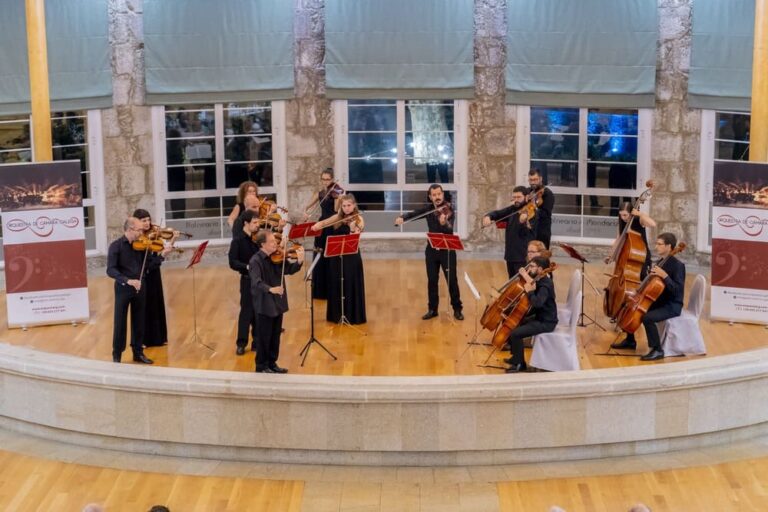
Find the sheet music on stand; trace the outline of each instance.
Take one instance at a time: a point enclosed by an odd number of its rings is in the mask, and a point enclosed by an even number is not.
[[[583,293],[585,280],[589,284],[597,296],[600,296],[601,294],[591,281],[586,277],[585,268],[585,264],[590,262],[572,246],[568,244],[560,242],[555,243],[562,249],[572,258],[581,263],[581,287],[582,291],[581,302],[581,312],[579,317],[578,326],[583,327],[593,324],[604,331],[606,330],[596,319],[591,317],[585,313],[584,308],[585,294]],[[584,318],[588,319],[590,323],[585,323]]]

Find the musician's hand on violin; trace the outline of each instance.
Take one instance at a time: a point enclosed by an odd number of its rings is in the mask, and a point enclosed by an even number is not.
[[[305,259],[305,250],[303,247],[299,247],[296,249],[297,261],[299,264],[303,263]]]
[[[443,213],[441,213],[439,217],[439,222],[441,225],[445,225],[447,222],[447,216]]]
[[[521,213],[519,216],[519,220],[521,224],[526,223],[527,223],[528,219],[528,214],[526,213]]]
[[[270,293],[277,295],[283,295],[284,291],[284,288],[281,286],[274,286],[276,287],[271,287],[269,290]]]
[[[487,215],[482,218],[482,223],[483,227],[485,227],[489,226],[492,222],[491,218]]]
[[[610,256],[606,256],[604,259],[604,263],[607,264],[609,264],[611,260],[611,257]]]
[[[665,280],[668,276],[668,273],[662,269],[662,268],[657,265],[656,265],[651,269],[651,273],[660,277]]]
[[[312,231],[321,231],[322,227],[320,222],[315,222],[311,227]]]
[[[286,223],[286,220],[281,218],[279,222],[278,223],[278,229],[282,230]]]
[[[128,279],[127,284],[133,287],[137,292],[140,291],[141,287],[141,281],[136,279]]]
[[[394,222],[395,225],[398,226],[402,225],[404,222],[404,220],[402,216],[398,217],[397,217]]]

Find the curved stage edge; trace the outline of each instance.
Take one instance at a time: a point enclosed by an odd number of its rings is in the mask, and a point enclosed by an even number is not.
[[[768,434],[768,349],[664,365],[554,373],[436,377],[349,377],[264,374],[120,365],[0,344],[0,427],[56,441],[140,453],[225,460],[342,465],[417,466],[489,465],[599,458],[664,452],[723,444]]]

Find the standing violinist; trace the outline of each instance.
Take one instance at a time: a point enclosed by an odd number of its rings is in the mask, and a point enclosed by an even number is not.
[[[550,267],[550,262],[547,257],[537,256],[530,260],[527,268],[521,268],[518,272],[525,282],[524,289],[530,302],[531,307],[530,314],[524,318],[520,325],[511,331],[507,342],[511,348],[511,357],[503,361],[511,365],[506,369],[506,373],[526,372],[527,368],[524,356],[523,339],[535,335],[554,331],[557,324],[557,310],[554,285],[550,275],[543,275],[544,271]]]
[[[244,181],[239,186],[236,198],[236,203],[228,217],[227,222],[230,227],[232,227],[236,219],[243,214],[246,208],[245,205],[245,200],[246,196],[252,196],[256,198],[258,204],[258,185],[252,181]]]
[[[132,244],[138,241],[143,231],[141,222],[136,217],[129,217],[123,224],[124,235],[111,243],[108,250],[106,274],[115,280],[114,289],[114,315],[112,349],[113,362],[120,363],[122,354],[126,347],[128,310],[131,314],[131,347],[133,354],[133,361],[152,365],[152,360],[146,357],[143,352],[146,302],[146,289],[142,284],[143,270],[146,270],[145,259],[146,252],[134,249]]]
[[[351,325],[366,323],[364,273],[361,255],[359,249],[356,253],[328,259],[328,297],[326,319],[330,322],[338,323],[342,322],[342,314]],[[355,198],[351,193],[339,197],[340,204],[338,213],[322,221],[315,223],[312,227],[313,232],[326,228],[331,228],[331,235],[344,235],[362,233],[365,225],[363,218],[359,211]]]
[[[427,244],[425,251],[425,257],[428,282],[428,311],[421,317],[424,321],[438,316],[439,295],[438,290],[439,274],[441,267],[447,280],[454,316],[458,320],[464,320],[457,277],[457,263],[456,252],[451,250],[437,250]],[[428,197],[431,204],[423,208],[410,212],[399,217],[395,221],[395,225],[401,226],[406,220],[429,213],[426,217],[429,232],[438,233],[453,234],[455,216],[450,203],[446,200],[443,188],[438,184],[432,184],[428,190]]]
[[[256,354],[256,373],[287,373],[286,369],[276,365],[279,354],[281,332],[284,313],[288,311],[288,300],[285,285],[284,276],[298,272],[304,262],[304,250],[301,246],[296,250],[297,262],[284,261],[276,264],[271,258],[278,250],[278,241],[272,231],[262,230],[257,233],[255,243],[259,249],[249,261],[249,270],[253,308],[257,316],[258,331]]]
[[[326,168],[320,175],[320,188],[317,194],[304,210],[304,219],[306,223],[318,203],[320,207],[320,214],[319,221],[323,221],[333,216],[338,209],[339,197],[345,192],[334,180],[334,172],[332,168]],[[322,255],[325,249],[326,240],[332,230],[328,228],[324,228],[319,236],[314,238],[315,249],[319,250],[321,260],[314,267],[312,276],[313,284],[313,298],[324,300],[328,298],[328,262]]]
[[[669,256],[671,252],[677,245],[677,239],[673,233],[662,233],[656,239],[655,248],[657,255],[664,261],[662,266],[655,265],[650,269],[650,274],[662,279],[665,286],[663,292],[653,303],[643,317],[642,323],[645,329],[648,342],[649,352],[640,358],[644,361],[650,361],[662,359],[664,355],[657,326],[657,322],[680,316],[683,308],[686,269],[684,264],[674,256]],[[631,333],[620,343],[610,345],[614,348],[636,349],[635,335]]]
[[[236,349],[236,355],[243,355],[248,344],[249,332],[249,327],[253,338],[251,348],[256,351],[258,331],[251,293],[251,282],[249,272],[249,262],[258,249],[253,239],[259,230],[259,220],[258,213],[252,210],[246,210],[240,217],[243,222],[243,231],[242,236],[234,237],[230,245],[228,256],[230,269],[240,273],[240,309],[237,326]]]
[[[552,215],[555,202],[555,198],[553,192],[548,188],[544,186],[543,180],[540,172],[537,168],[533,168],[529,171],[528,178],[530,188],[528,190],[529,195],[537,192],[542,188],[541,203],[538,207],[535,217],[535,234],[534,239],[542,241],[548,250],[550,248]],[[536,200],[535,195],[532,200]]]
[[[145,307],[145,321],[144,346],[150,347],[167,345],[168,339],[167,323],[161,272],[160,268],[166,254],[172,249],[178,234],[176,232],[165,246],[170,248],[166,252],[165,248],[161,254],[149,252],[147,256],[146,270],[143,285],[146,294]],[[143,235],[150,238],[158,238],[157,227],[152,225],[151,217],[148,211],[144,209],[136,209],[132,216],[138,219],[142,225]]]
[[[521,185],[513,189],[511,206],[490,212],[481,219],[484,227],[500,219],[506,219],[505,238],[505,246],[504,259],[506,263],[509,278],[515,275],[521,267],[525,266],[528,241],[533,239],[534,233],[529,222],[528,215],[524,208],[526,200],[525,198],[526,188]]]

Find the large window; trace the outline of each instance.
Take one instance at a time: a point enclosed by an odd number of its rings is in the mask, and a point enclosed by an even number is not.
[[[154,155],[160,172],[156,173],[156,190],[161,191],[162,201],[158,201],[158,218],[175,228],[193,235],[195,239],[231,239],[231,231],[225,220],[235,204],[237,189],[243,181],[250,180],[259,184],[259,195],[283,202],[285,197],[284,183],[276,169],[285,169],[280,151],[275,151],[277,146],[285,147],[282,132],[283,102],[264,103],[199,105],[155,107],[153,113],[156,146],[161,150]]]
[[[427,198],[427,189],[431,183],[440,183],[449,196],[456,214],[456,225],[460,234],[466,237],[466,163],[467,153],[466,130],[467,102],[448,100],[397,101],[393,100],[349,100],[334,103],[336,134],[336,170],[345,187],[355,195],[361,210],[366,212],[366,233],[376,236],[412,237],[425,231],[424,222],[408,223],[401,227],[394,227],[394,219],[403,213],[424,206]]]
[[[699,196],[699,219],[707,219],[707,223],[699,222],[698,229],[698,244],[699,250],[711,252],[712,240],[712,194],[714,161],[749,161],[749,141],[750,113],[736,112],[703,110],[702,115],[700,173]]]
[[[545,182],[556,195],[552,232],[554,237],[564,239],[585,239],[599,243],[613,240],[616,235],[616,217],[622,202],[631,200],[641,191],[649,173],[648,132],[650,112],[646,110],[532,107],[518,107],[518,170],[517,183],[527,183],[527,171],[531,168],[539,169]]]
[[[106,251],[105,215],[103,209],[103,200],[102,183],[103,169],[100,110],[52,113],[51,123],[53,160],[80,160],[84,211],[86,249],[91,254],[102,253]],[[31,116],[0,116],[0,165],[32,162],[34,142],[30,134]],[[2,259],[2,248],[0,248],[0,259]]]

